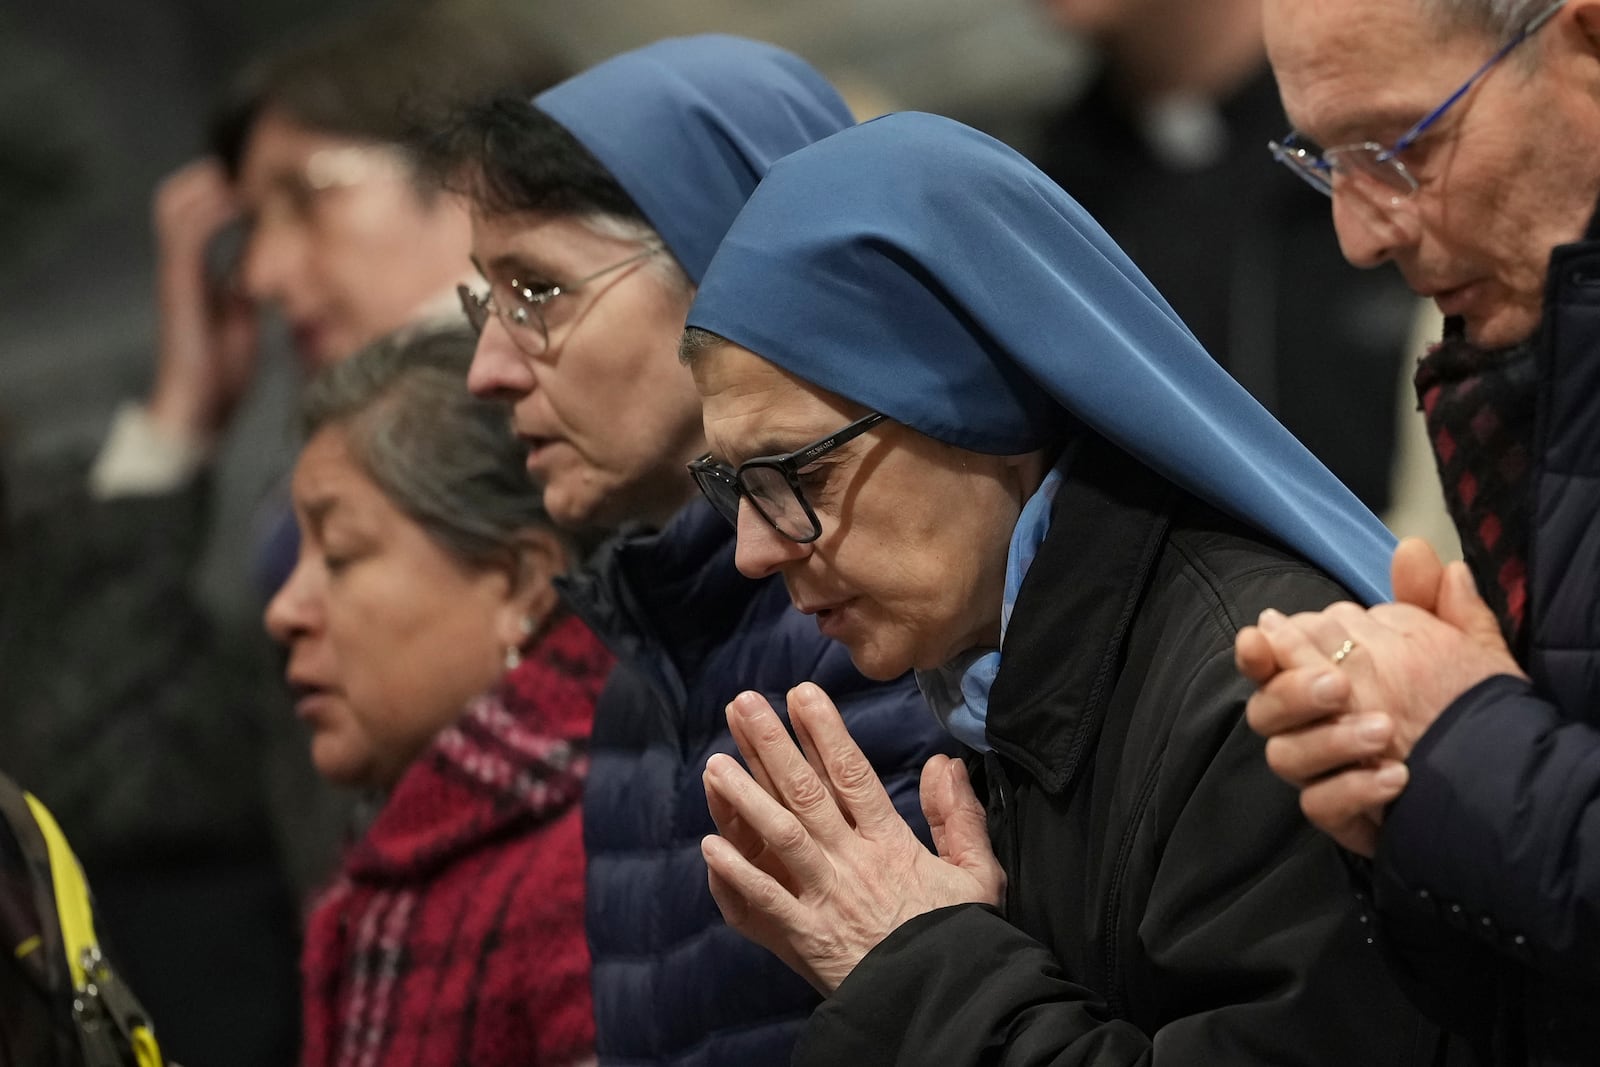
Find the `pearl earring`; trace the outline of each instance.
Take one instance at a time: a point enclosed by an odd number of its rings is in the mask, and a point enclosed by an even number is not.
[[[507,671],[513,670],[520,666],[523,660],[522,650],[520,645],[507,646],[504,655],[504,666]],[[534,634],[535,626],[532,617],[524,616],[520,621],[519,626],[523,636],[524,643]]]

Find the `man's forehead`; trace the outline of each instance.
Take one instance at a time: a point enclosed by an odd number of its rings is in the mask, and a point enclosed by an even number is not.
[[[1438,23],[1419,0],[1263,0],[1262,15],[1263,35],[1273,60],[1292,57],[1298,62],[1304,62],[1334,51],[1371,51],[1384,42],[1394,42],[1396,37],[1424,39],[1432,35]]]
[[[1269,56],[1286,111],[1293,126],[1327,142],[1399,132],[1429,110],[1452,84],[1453,70],[1438,61],[1438,38],[1433,24],[1416,0],[1265,0],[1263,22]]]

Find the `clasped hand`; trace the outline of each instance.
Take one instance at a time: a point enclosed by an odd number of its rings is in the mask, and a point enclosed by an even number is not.
[[[939,854],[930,853],[899,814],[868,760],[851,739],[833,702],[816,685],[806,682],[788,693],[788,707],[799,748],[763,697],[746,691],[727,707],[728,722],[749,772],[727,754],[711,757],[703,774],[707,800],[719,832],[702,841],[712,895],[730,927],[772,951],[826,995],[832,992],[869,951],[906,920],[941,907],[968,902],[1001,903],[1005,877],[988,841],[984,812],[960,761],[937,755],[923,769],[920,798]]]
[[[1346,602],[1287,618],[1275,611],[1264,612],[1258,625],[1241,629],[1236,642],[1236,661],[1242,673],[1259,687],[1245,709],[1250,726],[1267,738],[1266,757],[1274,772],[1301,790],[1301,807],[1310,821],[1349,850],[1368,857],[1374,854],[1385,807],[1399,795],[1408,781],[1407,759],[1417,741],[1456,697],[1493,674],[1523,674],[1503,640],[1495,616],[1478,595],[1467,567],[1458,561],[1445,568],[1427,543],[1411,538],[1396,548],[1392,571],[1396,603],[1365,608]]]

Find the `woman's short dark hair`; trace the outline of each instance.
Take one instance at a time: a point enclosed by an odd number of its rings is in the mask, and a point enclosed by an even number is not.
[[[252,129],[265,111],[274,110],[315,131],[403,145],[467,102],[501,91],[531,96],[572,73],[538,36],[531,19],[506,6],[411,1],[372,12],[363,12],[314,28],[310,34],[292,38],[244,68],[213,118],[211,146],[232,174],[238,172]]]
[[[511,433],[506,405],[472,395],[465,384],[476,340],[465,324],[407,330],[380,340],[322,371],[308,386],[302,401],[302,428],[307,439],[328,426],[340,426],[354,462],[400,511],[423,527],[435,543],[466,566],[516,568],[522,533],[533,526],[556,530],[542,506],[540,492],[526,473],[526,451]],[[567,538],[569,547],[581,553],[593,545],[594,536]]]
[[[642,212],[607,168],[563,126],[531,104],[531,97],[504,93],[460,107],[414,146],[424,176],[469,200],[476,210],[492,216],[534,213],[570,216],[603,216],[649,226]]]
[[[531,98],[501,94],[458,108],[432,131],[411,143],[422,181],[463,197],[476,212],[492,217],[531,213],[572,218],[602,236],[642,242],[661,239],[647,218],[609,170],[567,129],[531,104]],[[652,258],[649,266],[669,290],[688,297],[695,286],[673,255]]]

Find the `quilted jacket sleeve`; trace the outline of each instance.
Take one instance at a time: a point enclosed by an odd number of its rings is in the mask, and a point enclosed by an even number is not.
[[[1448,927],[1538,971],[1592,983],[1600,981],[1600,730],[1566,717],[1523,679],[1502,675],[1486,680],[1458,698],[1420,739],[1410,758],[1410,783],[1388,812],[1373,870],[1379,906],[1386,912],[1431,913]]]

